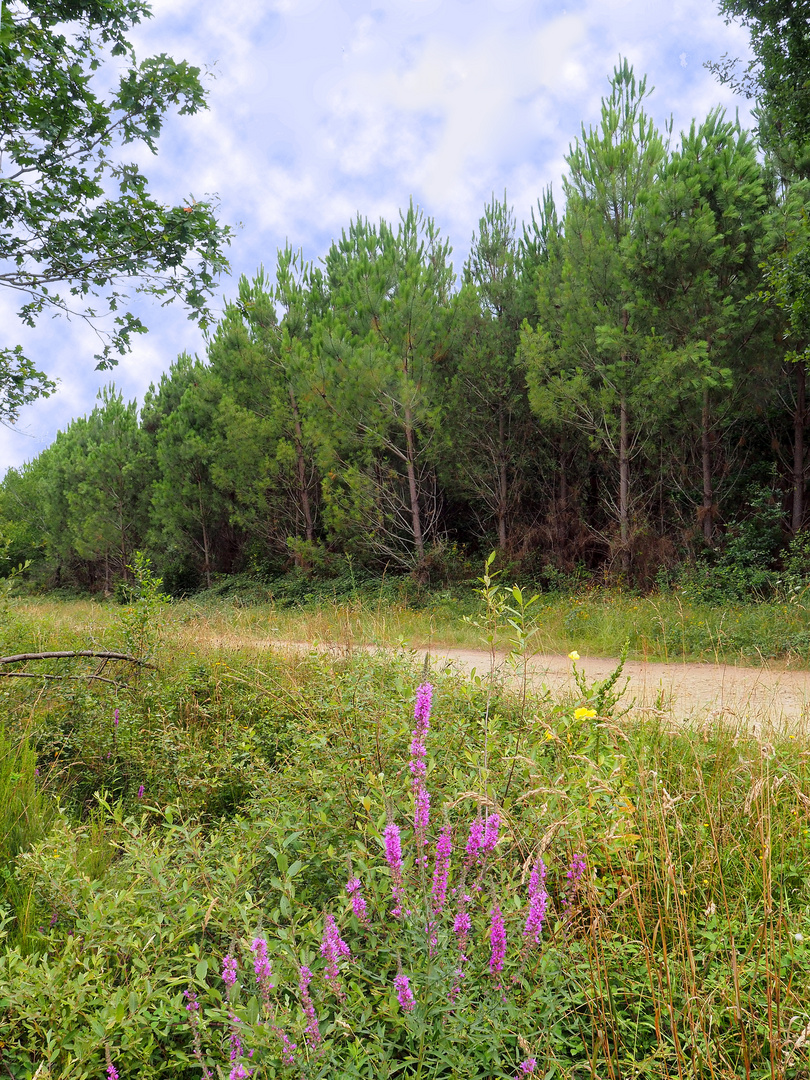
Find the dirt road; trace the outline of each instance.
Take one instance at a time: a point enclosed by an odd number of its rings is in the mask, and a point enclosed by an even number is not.
[[[627,661],[622,678],[630,679],[625,700],[635,699],[635,708],[661,710],[663,716],[680,721],[690,719],[698,723],[715,717],[754,730],[810,728],[810,671],[785,670],[777,665],[756,668],[695,663],[664,663]],[[571,693],[576,690],[572,675],[572,662],[565,656],[537,654],[529,662],[529,677],[534,687],[547,686],[554,694]],[[434,646],[430,648],[432,663],[449,663],[463,671],[488,672],[490,656],[484,651]],[[590,680],[603,679],[615,668],[617,660],[583,657],[576,664]],[[302,650],[341,650],[346,647],[266,640],[254,643],[257,647]],[[416,649],[418,654],[428,650]]]

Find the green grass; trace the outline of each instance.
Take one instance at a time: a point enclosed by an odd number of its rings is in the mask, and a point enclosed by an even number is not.
[[[810,607],[802,603],[772,603],[714,605],[687,603],[674,594],[641,597],[618,592],[594,591],[576,595],[542,594],[536,611],[537,633],[531,640],[534,651],[563,655],[575,648],[582,655],[617,657],[625,640],[629,641],[629,658],[669,662],[696,661],[756,664],[778,660],[797,668],[810,664]],[[242,648],[279,640],[350,646],[363,643],[423,649],[429,645],[468,648],[482,647],[482,632],[465,618],[479,618],[483,606],[472,587],[398,599],[368,591],[329,600],[320,596],[282,604],[252,597],[249,604],[239,595],[205,595],[173,603],[164,619],[167,640],[183,647]],[[5,632],[6,648],[13,650],[87,645],[93,642],[121,645],[120,607],[112,602],[47,598],[17,603],[15,620]],[[508,646],[508,633],[500,639]]]
[[[810,1063],[805,1032],[810,1021],[810,742],[802,733],[757,738],[719,724],[697,731],[606,706],[602,717],[575,716],[583,698],[521,697],[499,683],[439,672],[427,755],[434,828],[447,817],[455,830],[455,885],[469,822],[481,804],[502,815],[502,839],[473,900],[469,977],[454,1013],[446,1008],[455,957],[451,923],[444,919],[432,955],[416,920],[410,930],[390,919],[390,881],[380,846],[388,812],[402,825],[409,904],[418,911],[431,882],[413,863],[411,780],[408,764],[414,690],[423,673],[410,653],[291,655],[255,647],[266,636],[304,637],[295,628],[317,628],[324,641],[395,640],[402,628],[451,626],[452,598],[418,609],[358,602],[291,609],[208,599],[158,612],[162,635],[156,670],[104,667],[117,686],[83,677],[97,670],[79,661],[61,669],[71,680],[8,679],[0,687],[9,747],[7,826],[20,850],[0,912],[0,1048],[7,1071],[27,1080],[41,1067],[66,1080],[103,1076],[108,1051],[122,1076],[195,1080],[201,1075],[182,991],[193,984],[204,1010],[199,1049],[211,1069],[228,1066],[228,1013],[219,976],[224,953],[239,955],[244,987],[231,1002],[255,1051],[256,1080],[272,1076],[511,1077],[530,1055],[548,1080],[733,1080],[805,1080]],[[574,620],[576,633],[551,639],[558,648],[594,652],[629,624],[643,635],[680,612],[676,601],[596,595],[544,601],[540,625]],[[4,633],[20,649],[121,644],[120,608],[88,602],[20,605]],[[259,927],[268,940],[277,980],[272,1015],[304,1046],[296,964],[312,966],[325,1049],[293,1073],[284,1070],[252,986],[250,944]],[[540,852],[548,868],[549,914],[541,948],[521,954],[528,868]],[[355,958],[341,1000],[327,993],[319,949],[325,911],[334,913]],[[510,945],[501,992],[488,972],[489,909],[499,899]],[[350,855],[373,914],[368,931],[352,920],[345,890]],[[391,989],[398,963],[410,974],[418,1005],[413,1017],[401,1013]],[[571,894],[565,873],[578,850],[588,859],[582,891]],[[778,626],[780,612],[759,607],[753,627]],[[476,630],[455,624],[462,643],[475,643]]]

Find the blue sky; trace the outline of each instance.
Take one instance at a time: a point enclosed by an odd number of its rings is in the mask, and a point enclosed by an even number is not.
[[[356,215],[394,220],[411,197],[429,213],[452,243],[454,268],[459,271],[485,203],[505,191],[521,222],[549,183],[560,197],[565,153],[583,124],[596,124],[608,77],[621,54],[655,89],[648,108],[660,126],[673,117],[676,133],[719,103],[749,124],[748,104],[720,86],[702,64],[721,55],[748,56],[747,36],[737,25],[726,26],[710,0],[581,0],[564,5],[525,0],[269,0],[153,0],[154,17],[135,31],[134,39],[140,57],[162,51],[211,71],[208,112],[168,121],[155,158],[147,151],[128,152],[146,171],[156,196],[171,204],[216,193],[221,201],[221,219],[237,227],[230,253],[233,279],[222,279],[216,304],[234,295],[239,274],[252,275],[261,263],[272,273],[277,249],[288,240],[312,261],[324,255],[332,238]],[[138,398],[183,349],[204,355],[205,341],[177,304],[163,310],[156,302],[137,305],[150,330],[112,373],[94,371],[95,337],[81,322],[44,318],[33,332],[19,325],[10,296],[0,296],[0,308],[8,344],[22,343],[37,362],[60,382],[57,394],[26,409],[14,429],[0,428],[0,473],[35,456],[75,417],[92,410],[99,387],[112,378],[128,398]]]

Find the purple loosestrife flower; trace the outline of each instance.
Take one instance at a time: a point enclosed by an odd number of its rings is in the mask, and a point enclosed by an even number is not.
[[[536,1058],[528,1058],[518,1065],[518,1071],[515,1080],[521,1080],[522,1077],[528,1076],[534,1074],[537,1064]]]
[[[114,726],[117,727],[119,723],[119,709],[115,707],[114,714]]]
[[[539,859],[530,876],[528,892],[529,898],[529,908],[524,929],[524,936],[532,940],[535,944],[539,944],[547,909],[548,897],[544,884],[546,875],[546,868],[543,860]]]
[[[465,863],[469,866],[478,859],[484,840],[484,826],[481,817],[476,817],[470,824],[469,835],[465,851],[466,856]]]
[[[341,957],[349,958],[351,954],[350,948],[340,937],[334,917],[330,914],[326,916],[323,936],[320,953],[327,961],[325,979],[340,999],[345,996],[340,985],[339,976],[338,962]]]
[[[269,1002],[269,993],[274,987],[271,965],[267,952],[267,941],[258,935],[251,943],[251,950],[254,956],[254,969],[258,986],[265,1002]]]
[[[438,914],[443,910],[446,900],[448,885],[448,878],[452,849],[451,826],[447,823],[442,830],[437,840],[431,896],[433,913]]]
[[[458,966],[454,972],[454,982],[450,992],[450,1002],[454,1002],[460,991],[461,981],[465,976],[465,970],[464,965],[469,961],[466,952],[468,937],[471,927],[471,919],[469,914],[465,909],[465,905],[470,901],[470,897],[464,893],[464,884],[462,881],[462,894],[459,901],[459,909],[454,920],[453,929],[456,936],[459,953]]]
[[[223,963],[222,978],[226,985],[229,989],[235,985],[237,977],[237,960],[229,954],[224,957]]]
[[[363,925],[368,925],[367,904],[361,893],[361,880],[356,876],[352,876],[346,885],[346,891],[351,896],[353,914]]]
[[[229,1074],[229,1080],[244,1080],[252,1074],[252,1071],[247,1070],[243,1064],[236,1062],[233,1066]]]
[[[295,1052],[297,1048],[297,1044],[292,1042],[283,1030],[274,1026],[272,1029],[282,1043],[282,1062],[284,1065],[291,1066],[295,1064]]]
[[[233,1011],[228,1013],[231,1024],[231,1030],[229,1038],[230,1052],[230,1061],[235,1062],[243,1055],[244,1051],[238,1031],[239,1019]]]
[[[482,851],[491,852],[496,847],[498,840],[500,822],[500,818],[498,814],[491,814],[486,823],[485,833],[481,847]]]
[[[506,934],[502,915],[499,905],[496,903],[491,910],[491,920],[489,933],[491,948],[491,952],[489,964],[491,973],[494,974],[502,972],[506,949]]]
[[[403,1012],[411,1012],[414,1010],[415,1002],[409,983],[409,978],[400,970],[394,980],[394,986],[397,992],[397,998]]]
[[[417,688],[414,712],[414,718],[417,726],[423,725],[427,729],[431,710],[433,689],[431,683],[424,683]]]
[[[302,1007],[307,1020],[307,1024],[304,1030],[306,1041],[310,1048],[314,1048],[320,1043],[321,1039],[318,1022],[313,1002],[308,989],[313,977],[311,970],[303,965],[300,969],[299,984]]]
[[[391,821],[384,830],[385,850],[386,860],[390,869],[392,884],[392,897],[394,904],[391,913],[396,919],[403,916],[402,902],[404,894],[402,873],[403,867],[399,827]]]
[[[108,1080],[119,1080],[119,1074],[117,1070],[111,1061],[107,1068],[107,1074]]]
[[[143,799],[145,790],[143,782],[141,783],[138,790],[137,795],[138,799]]]
[[[192,1035],[194,1055],[201,1067],[202,1073],[205,1080],[212,1080],[212,1074],[204,1062],[202,1056],[200,1024],[200,1007],[196,992],[192,989],[188,989],[183,992],[187,1000],[186,1008]]]
[[[415,727],[412,733],[410,770],[412,775],[412,787],[415,805],[414,827],[419,848],[426,844],[426,832],[429,824],[430,804],[429,795],[425,787],[426,767],[426,746],[425,742],[429,728],[429,721],[433,688],[428,682],[418,687],[414,712]],[[420,853],[418,860],[422,858]]]
[[[423,845],[427,843],[425,836],[429,825],[430,813],[430,796],[428,791],[423,782],[419,784],[415,794],[415,803],[414,826],[416,833],[422,840]]]
[[[575,853],[570,866],[566,874],[568,883],[563,900],[564,907],[569,907],[573,898],[578,892],[580,882],[586,869],[586,863],[585,856],[581,853]]]

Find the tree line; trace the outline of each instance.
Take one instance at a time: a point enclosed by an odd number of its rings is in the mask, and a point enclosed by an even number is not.
[[[806,526],[806,385],[809,180],[795,154],[788,163],[717,108],[678,136],[657,129],[646,110],[647,84],[623,61],[613,73],[597,125],[582,130],[569,149],[561,208],[547,190],[521,229],[505,197],[485,207],[458,283],[450,261],[451,248],[433,221],[412,203],[395,225],[357,217],[316,264],[288,246],[278,253],[275,275],[244,276],[209,339],[204,359],[180,355],[138,408],[109,386],[90,415],[74,421],[32,462],[8,473],[0,489],[0,528],[11,541],[11,556],[34,559],[51,582],[109,588],[125,574],[137,548],[149,551],[171,585],[189,589],[236,570],[325,569],[336,556],[347,555],[370,567],[409,570],[424,578],[444,571],[456,552],[495,547],[536,574],[570,573],[580,568],[648,585],[659,572],[722,547],[739,522],[768,505],[786,541]]]

